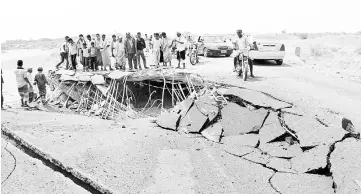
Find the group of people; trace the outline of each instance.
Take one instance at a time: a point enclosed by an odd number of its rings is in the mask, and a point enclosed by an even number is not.
[[[43,69],[44,68],[40,67],[36,70],[38,71],[33,80],[32,72],[32,68],[24,69],[23,66],[23,62],[22,60],[18,60],[17,64],[17,68],[15,71],[16,81],[19,94],[21,98],[21,107],[29,107],[28,103],[40,101],[44,104],[46,103],[46,85],[49,84],[46,78],[45,74],[43,74]],[[33,85],[37,86],[38,91],[39,92],[35,92]],[[2,99],[2,107],[3,105],[3,97]],[[38,97],[37,93],[40,95]],[[3,79],[2,82],[3,84]]]
[[[124,41],[122,37],[112,35],[112,40],[109,42],[106,41],[106,35],[102,35],[96,34],[96,38],[92,38],[90,34],[85,37],[81,34],[76,42],[67,36],[65,37],[65,41],[61,46],[60,51],[61,61],[56,66],[57,70],[66,60],[66,69],[77,70],[77,65],[78,61],[83,65],[83,71],[115,70],[126,70],[126,62],[128,62],[128,67],[130,71],[143,69],[141,62],[143,62],[144,69],[148,69],[147,62],[145,56],[145,52],[148,52],[152,55],[154,64],[157,68],[161,62],[165,66],[171,67],[172,55],[172,50],[176,49],[177,54],[178,66],[177,68],[181,68],[181,63],[183,64],[183,68],[185,68],[185,60],[186,56],[187,42],[180,32],[177,32],[177,37],[173,39],[168,38],[165,32],[159,33],[154,33],[154,38],[145,34],[145,40],[139,31],[134,38],[130,33],[126,33],[126,37]]]

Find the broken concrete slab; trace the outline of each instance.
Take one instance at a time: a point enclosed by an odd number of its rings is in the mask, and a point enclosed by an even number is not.
[[[224,136],[228,136],[245,134],[251,132],[258,132],[258,130],[262,127],[264,120],[266,117],[268,113],[268,111],[264,109],[260,109],[255,111],[251,111],[246,108],[244,108],[235,103],[229,103],[221,110],[222,116],[222,124],[224,128]]]
[[[361,181],[361,140],[353,138],[347,138],[341,142],[336,143],[333,151],[330,156],[331,170],[334,181],[336,185],[336,193],[339,194],[345,193],[352,194],[361,193],[361,188],[357,184],[355,180]]]
[[[251,153],[248,154],[243,156],[244,159],[251,161],[255,163],[264,164],[264,165],[268,163],[271,157],[271,156],[264,152],[259,149],[257,149]]]
[[[180,115],[172,111],[170,112],[166,112],[162,114],[157,118],[156,122],[158,125],[159,126],[163,128],[172,130],[177,131],[178,124],[180,119]]]
[[[196,100],[195,104],[200,111],[206,116],[207,116],[210,122],[211,122],[215,119],[219,112],[219,108],[216,106],[208,102],[202,101],[201,99],[197,101]]]
[[[243,134],[245,135],[241,135],[231,136],[223,137],[221,141],[224,144],[235,144],[245,146],[256,147],[259,142],[259,136],[256,134]]]
[[[276,157],[289,158],[295,157],[301,154],[302,152],[302,150],[299,144],[295,143],[291,145],[289,143],[285,142],[272,142],[274,143],[261,144],[259,147],[261,150],[267,153],[272,156]]]
[[[92,76],[91,79],[92,84],[96,85],[99,84],[105,84],[105,80],[103,76],[101,75],[95,74],[97,75]]]
[[[237,87],[233,87],[229,89],[225,91],[224,91],[223,95],[226,96],[234,96],[239,98],[247,102],[257,106],[271,108],[277,110],[282,108],[291,107],[291,104],[277,100],[264,94],[263,93],[251,90],[238,88]]]
[[[327,164],[327,154],[329,153],[330,149],[328,145],[320,145],[306,151],[295,157],[291,159],[292,169],[296,170],[299,173],[303,173],[308,172],[313,170],[322,169],[326,168]]]
[[[286,134],[286,130],[282,127],[280,121],[279,121],[277,113],[273,112],[271,112],[268,116],[263,126],[260,130],[259,132],[260,140],[260,144],[264,144],[274,140],[277,138]]]
[[[192,106],[188,112],[185,116],[185,117],[181,119],[179,127],[187,127],[189,132],[198,133],[199,133],[206,122],[207,122],[208,118],[208,117],[203,114],[199,110],[196,106]]]
[[[342,118],[341,124],[343,129],[347,131],[352,134],[353,137],[360,139],[360,131],[357,131],[356,127],[354,125],[351,121],[352,120],[350,120],[346,118]]]
[[[241,157],[247,154],[251,153],[257,149],[249,146],[245,146],[237,144],[225,144],[221,146],[221,149],[230,154]]]
[[[290,114],[284,114],[284,120],[289,129],[293,130],[296,134],[300,143],[301,147],[309,147],[326,144],[327,145],[331,144],[342,139],[348,132],[344,130],[340,127],[339,128],[330,126],[331,127],[327,127],[323,125],[315,119],[310,117],[298,116]]]
[[[303,174],[299,174],[285,173],[277,172],[270,180],[271,185],[280,193],[285,194],[330,194],[334,193],[332,186],[333,182],[331,177],[321,176],[322,175]]]
[[[194,102],[195,101],[191,98],[188,98],[178,104],[173,108],[173,110],[181,115],[181,118],[185,118],[184,117],[192,106],[193,106]]]
[[[216,123],[211,126],[208,127],[201,132],[202,135],[209,140],[219,143],[220,141],[223,130],[222,124]]]
[[[269,162],[265,165],[268,167],[277,170],[279,172],[296,173],[296,171],[291,168],[291,164],[290,160],[281,158],[274,157],[270,157]]]

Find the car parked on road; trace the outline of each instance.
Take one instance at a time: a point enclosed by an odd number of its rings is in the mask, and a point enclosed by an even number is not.
[[[285,45],[281,43],[273,41],[261,40],[253,40],[253,44],[254,50],[249,51],[250,58],[254,60],[275,60],[278,65],[282,65],[285,54]]]
[[[212,35],[206,35],[204,36],[199,36],[197,39],[198,49],[197,49],[199,54],[204,54],[202,55],[206,57],[213,56],[224,56],[228,57],[232,54],[233,50],[233,48],[231,44],[221,39],[221,37]]]

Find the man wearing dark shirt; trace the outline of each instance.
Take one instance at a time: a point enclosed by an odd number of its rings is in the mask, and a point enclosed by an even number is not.
[[[38,74],[35,75],[34,81],[35,83],[38,87],[39,92],[39,96],[42,100],[43,103],[45,103],[46,99],[46,84],[49,84],[47,80],[45,75],[43,73],[43,69],[44,68],[40,67],[38,69]]]
[[[136,46],[137,44],[137,62],[139,65],[139,69],[143,69],[142,68],[140,61],[140,58],[142,58],[144,66],[145,69],[149,69],[148,68],[146,64],[146,61],[144,53],[144,51],[143,51],[146,47],[145,40],[141,37],[141,33],[139,31],[137,34]]]

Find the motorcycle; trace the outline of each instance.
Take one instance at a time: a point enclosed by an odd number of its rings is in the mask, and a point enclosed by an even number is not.
[[[247,79],[249,68],[249,50],[247,49],[245,49],[241,51],[234,51],[234,53],[233,53],[237,60],[236,63],[236,69],[235,69],[239,76],[242,77],[242,78],[245,82]]]
[[[190,63],[193,65],[197,64],[199,62],[198,57],[198,52],[197,45],[195,44],[193,44],[189,54]]]

